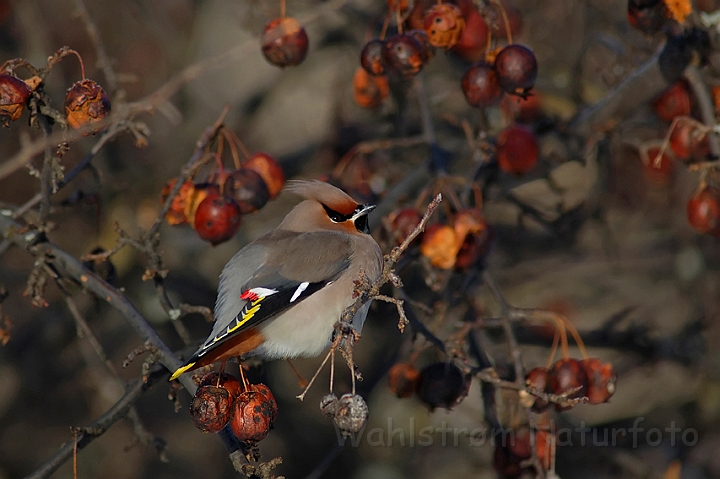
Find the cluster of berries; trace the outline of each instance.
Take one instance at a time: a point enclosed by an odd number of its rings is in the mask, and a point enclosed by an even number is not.
[[[99,84],[85,77],[84,65],[79,54],[73,50],[65,48],[60,51],[60,55],[74,55],[80,60],[82,80],[75,82],[66,93],[65,104],[65,112],[67,124],[73,129],[77,129],[85,125],[99,122],[110,112],[111,108],[110,100],[107,94]],[[31,99],[32,93],[42,88],[43,80],[38,76],[33,76],[23,81],[6,68],[11,65],[28,65],[23,59],[8,60],[0,69],[0,121],[4,126],[8,126],[10,121],[18,120]]]
[[[265,153],[257,153],[247,156],[243,162],[235,157],[236,168],[229,170],[224,169],[220,160],[216,168],[207,180],[203,182],[185,181],[174,198],[166,215],[166,221],[172,225],[190,224],[201,238],[215,245],[225,242],[234,236],[241,225],[241,216],[253,212],[262,208],[269,200],[274,199],[281,190],[285,182],[284,172],[275,159]],[[165,202],[178,180],[173,178],[167,183],[162,192],[162,198]]]
[[[263,384],[248,384],[229,374],[212,372],[203,376],[190,407],[191,418],[196,427],[202,431],[217,433],[229,424],[234,434],[239,441],[247,443],[257,443],[267,436],[278,414],[278,408],[274,396],[268,387]]]
[[[388,384],[391,392],[400,398],[406,398],[415,394],[420,401],[429,407],[431,411],[437,408],[444,408],[449,409],[460,403],[467,395],[472,379],[457,366],[450,362],[433,363],[419,371],[409,362],[399,362],[392,366],[388,374]]]

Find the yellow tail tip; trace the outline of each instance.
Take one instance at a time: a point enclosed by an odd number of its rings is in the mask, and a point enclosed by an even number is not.
[[[181,375],[193,367],[193,366],[197,363],[193,362],[188,364],[177,369],[170,378],[169,381],[175,380]]]

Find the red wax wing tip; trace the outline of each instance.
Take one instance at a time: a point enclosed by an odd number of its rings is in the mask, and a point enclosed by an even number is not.
[[[259,295],[251,290],[247,290],[241,294],[240,298],[244,300],[250,301],[254,301],[258,299]]]

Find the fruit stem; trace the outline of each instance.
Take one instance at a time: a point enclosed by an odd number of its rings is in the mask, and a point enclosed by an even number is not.
[[[280,0],[280,14],[281,18],[285,18],[286,14],[286,0]]]
[[[392,15],[392,11],[388,11],[384,21],[383,25],[379,39],[382,41],[384,41],[390,21]]]
[[[549,370],[553,364],[557,349],[560,336],[560,329],[558,325],[556,325],[554,334],[553,341],[551,348],[550,353],[546,362],[546,370]]]
[[[231,155],[233,160],[233,163],[236,169],[240,169],[240,162],[237,145],[235,141],[236,137],[227,129],[223,128],[222,131],[223,136],[227,140],[229,147],[231,151]]]
[[[69,54],[74,54],[78,59],[80,64],[81,70],[81,75],[83,80],[85,80],[86,79],[84,65],[82,58],[78,52],[72,49],[68,49],[65,51]]]
[[[496,0],[495,3],[499,6],[505,27],[508,44],[513,44],[512,34],[510,26],[509,21],[505,8],[499,0]]]
[[[237,145],[245,158],[245,160],[248,160],[252,155],[240,139],[235,133],[230,130],[227,130],[228,133],[233,142]],[[239,165],[238,168],[240,167]]]
[[[403,27],[400,12],[399,5],[399,1],[398,3],[398,7],[396,10],[396,19],[398,31],[401,34],[403,34]]]
[[[588,359],[588,354],[584,344],[577,330],[572,322],[565,318],[561,316],[561,317],[565,322],[572,335],[576,342],[578,347],[579,348],[584,359]]]

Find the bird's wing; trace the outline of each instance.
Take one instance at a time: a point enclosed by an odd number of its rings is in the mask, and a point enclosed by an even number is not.
[[[258,325],[289,309],[336,280],[349,267],[352,251],[351,244],[343,233],[329,232],[295,233],[280,230],[267,235],[241,251],[226,267],[221,277],[215,323],[211,334],[195,355],[201,357],[233,336]],[[260,265],[248,279],[242,273],[257,264],[259,259]],[[271,250],[266,244],[273,244]]]

